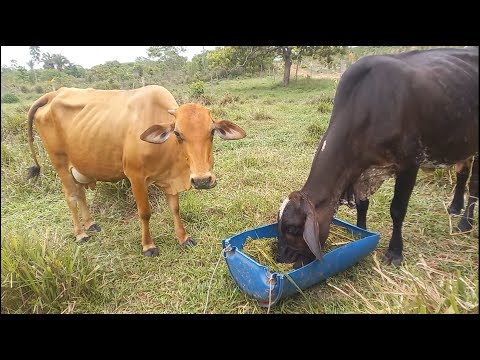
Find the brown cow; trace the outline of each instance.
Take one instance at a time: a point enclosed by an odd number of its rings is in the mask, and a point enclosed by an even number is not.
[[[213,172],[213,137],[216,132],[224,140],[236,140],[246,137],[245,131],[235,124],[227,120],[212,120],[208,109],[198,104],[190,103],[179,106],[169,91],[162,87],[154,85],[132,90],[104,90],[65,88],[44,95],[33,104],[29,111],[29,143],[36,166],[30,168],[29,177],[38,177],[40,169],[34,150],[32,126],[34,121],[49,157],[61,180],[65,196],[72,215],[75,236],[79,242],[89,239],[79,220],[77,209],[78,202],[86,231],[100,231],[100,227],[94,221],[87,206],[85,188],[94,188],[96,181],[114,182],[126,178],[130,180],[142,225],[142,246],[144,256],[158,256],[158,249],[152,240],[149,229],[149,221],[151,213],[148,197],[148,187],[154,183],[164,192],[174,220],[176,236],[181,245],[190,246],[196,244],[186,232],[179,214],[179,200],[178,193],[191,188],[206,189],[214,187],[217,183]]]

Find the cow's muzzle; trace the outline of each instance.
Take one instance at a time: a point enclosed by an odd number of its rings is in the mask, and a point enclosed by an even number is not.
[[[193,188],[198,189],[210,189],[216,186],[216,180],[211,176],[207,176],[209,177],[207,177],[199,178],[201,177],[191,178],[191,181]]]

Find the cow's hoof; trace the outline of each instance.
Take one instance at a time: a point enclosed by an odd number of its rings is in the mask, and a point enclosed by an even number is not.
[[[91,238],[88,236],[84,236],[76,240],[80,243],[80,244],[85,243]]]
[[[180,245],[183,247],[183,248],[195,246],[196,244],[196,243],[190,236],[185,242]]]
[[[94,223],[91,225],[90,226],[87,231],[94,232],[99,232],[101,231],[101,227],[98,224]]]
[[[151,248],[143,252],[143,255],[146,257],[155,257],[159,255],[159,251],[157,247],[153,248]]]
[[[451,215],[459,215],[461,212],[461,208],[453,207],[455,206],[450,205],[447,209],[448,213]]]
[[[383,258],[383,261],[387,264],[393,264],[393,265],[398,267],[402,264],[403,260],[403,257],[400,253],[400,255],[389,249],[385,254]]]
[[[470,223],[467,218],[462,218],[459,223],[457,227],[454,229],[454,233],[458,233],[467,232],[471,231],[473,227]]]

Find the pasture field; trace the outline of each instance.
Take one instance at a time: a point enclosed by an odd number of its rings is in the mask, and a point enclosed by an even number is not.
[[[159,248],[160,257],[144,258],[141,254],[141,231],[135,202],[127,180],[116,183],[98,183],[95,191],[87,191],[87,198],[94,218],[102,228],[102,232],[93,235],[87,244],[75,244],[70,214],[60,183],[38,136],[35,143],[42,169],[39,183],[26,182],[26,169],[33,164],[27,141],[27,110],[38,95],[26,94],[17,104],[2,104],[1,117],[1,313],[12,313],[236,313],[263,314],[268,312],[237,288],[220,256],[222,239],[251,228],[274,222],[280,205],[289,192],[300,189],[307,177],[317,145],[328,125],[336,84],[336,79],[300,79],[283,88],[281,79],[263,78],[227,80],[207,83],[202,101],[210,108],[215,118],[231,119],[247,131],[247,138],[237,141],[214,140],[215,171],[219,184],[211,190],[191,190],[180,194],[180,212],[188,232],[199,244],[195,247],[181,250],[175,238],[172,218],[163,194],[155,188],[149,189],[152,212],[150,226],[153,238]],[[445,209],[451,199],[455,177],[454,170],[436,170],[428,174],[420,171],[404,224],[404,265],[398,268],[381,264],[381,257],[387,248],[391,233],[390,202],[393,195],[394,179],[389,179],[371,199],[367,222],[368,229],[382,234],[376,251],[355,266],[273,306],[269,313],[478,313],[478,223],[471,234],[450,236],[449,218]],[[190,101],[187,87],[170,89],[179,103]],[[341,207],[336,217],[355,223],[355,210]]]

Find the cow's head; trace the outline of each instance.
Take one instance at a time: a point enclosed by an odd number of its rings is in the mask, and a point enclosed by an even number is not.
[[[140,137],[143,140],[150,143],[160,144],[167,140],[173,132],[178,143],[182,148],[190,168],[190,178],[192,186],[197,189],[208,189],[216,186],[216,179],[213,173],[213,137],[216,133],[221,138],[227,140],[237,140],[245,137],[246,133],[242,128],[230,121],[226,120],[213,120],[210,115],[209,110],[200,104],[190,103],[182,105],[176,109],[171,109],[167,111],[175,117],[175,122],[168,124],[156,124],[147,129]]]
[[[317,214],[313,205],[302,193],[295,191],[290,194],[285,200],[280,208],[278,215],[278,244],[276,257],[276,261],[282,263],[294,263],[295,269],[307,264],[317,258],[321,260],[322,256],[321,249],[328,235],[329,224],[321,230]]]

